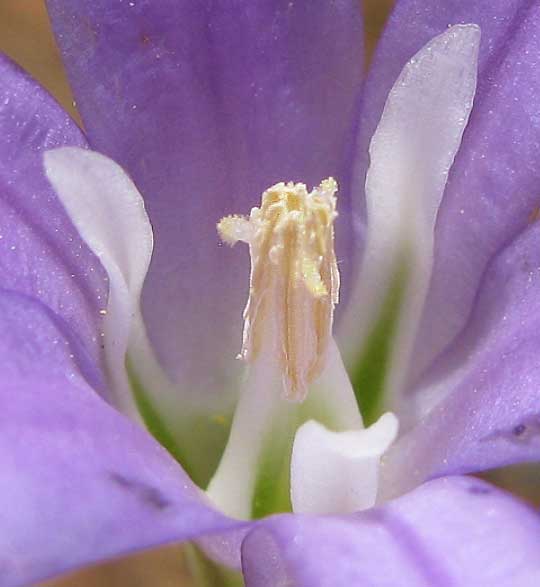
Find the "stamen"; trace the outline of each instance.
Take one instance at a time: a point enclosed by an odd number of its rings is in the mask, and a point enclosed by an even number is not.
[[[334,250],[334,238],[333,223],[336,217],[336,182],[330,177],[308,194],[305,184],[278,183],[263,193],[260,207],[253,208],[249,217],[229,216],[222,219],[217,226],[222,240],[232,246],[238,241],[249,243],[251,260],[250,292],[244,315],[243,343],[239,357],[249,362],[254,362],[261,352],[276,352],[282,366],[284,397],[297,402],[305,399],[309,386],[322,372],[332,327],[334,306],[338,302],[339,276]]]

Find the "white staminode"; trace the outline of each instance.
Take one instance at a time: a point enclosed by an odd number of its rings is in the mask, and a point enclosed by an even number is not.
[[[126,354],[129,348],[131,358],[137,365],[139,378],[152,383],[154,389],[170,385],[155,359],[147,337],[140,310],[140,295],[153,250],[153,235],[142,197],[131,180],[119,165],[101,154],[80,148],[66,147],[46,152],[44,158],[46,174],[81,237],[101,261],[109,277],[109,294],[107,307],[104,311],[103,334],[104,353],[112,392],[118,408],[135,419],[139,419],[126,370]]]
[[[366,182],[367,226],[368,231],[360,275],[340,333],[349,344],[346,350],[346,364],[352,363],[364,349],[363,345],[376,325],[392,287],[403,288],[397,326],[393,338],[385,384],[386,404],[393,408],[402,409],[400,397],[407,380],[409,362],[430,280],[434,253],[434,232],[437,215],[449,173],[472,108],[476,85],[480,29],[475,25],[456,25],[433,39],[407,63],[389,94],[381,119],[370,145],[371,162]]]
[[[398,431],[398,420],[392,413],[386,413],[377,422],[367,429],[338,432],[331,431],[315,421],[309,421],[299,428],[295,437],[291,462],[291,499],[293,510],[298,513],[313,513],[317,514],[346,513],[363,510],[373,506],[377,496],[379,479],[380,459],[395,439]]]

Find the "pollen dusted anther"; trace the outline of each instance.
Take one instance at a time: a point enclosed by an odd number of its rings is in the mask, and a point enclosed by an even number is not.
[[[336,182],[330,177],[308,194],[305,184],[278,183],[263,193],[261,205],[252,209],[249,218],[235,215],[223,218],[218,224],[218,231],[223,241],[231,245],[240,240],[250,245],[251,269],[249,298],[244,313],[244,332],[240,358],[252,363],[262,352],[277,352],[282,369],[285,398],[297,401],[305,400],[309,384],[317,378],[324,367],[328,343],[331,335],[334,307],[338,300],[339,277],[334,250],[334,238],[333,223],[336,217]]]

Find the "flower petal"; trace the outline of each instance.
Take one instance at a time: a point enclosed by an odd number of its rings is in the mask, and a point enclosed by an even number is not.
[[[371,163],[366,181],[367,214],[368,220],[366,247],[358,281],[344,325],[344,333],[349,342],[349,365],[353,366],[359,352],[368,353],[370,339],[384,317],[389,297],[400,291],[394,326],[388,335],[392,340],[385,362],[382,390],[374,390],[355,381],[359,402],[362,406],[362,394],[384,393],[387,404],[392,410],[399,406],[401,392],[406,381],[407,369],[430,281],[434,249],[434,227],[447,178],[469,117],[475,91],[480,31],[476,25],[457,25],[435,37],[408,62],[390,91],[381,119],[370,144]],[[358,378],[362,379],[362,359]]]
[[[540,519],[538,514],[504,493],[476,479],[462,478],[446,478],[426,484],[407,495],[380,508],[345,518],[330,517],[284,516],[271,519],[248,535],[243,546],[243,564],[247,587],[269,587],[292,584],[296,587],[349,587],[353,585],[368,585],[372,587],[437,587],[489,585],[493,587],[530,587],[537,584],[540,574]]]
[[[331,173],[342,183],[342,255],[351,248],[352,229],[348,212],[348,173],[362,68],[362,27],[359,3],[350,0],[303,2],[249,0],[230,3],[198,3],[174,0],[97,1],[86,3],[75,0],[48,0],[49,9],[91,145],[120,163],[131,175],[145,199],[155,234],[155,254],[143,295],[143,311],[158,357],[170,374],[198,397],[213,393],[214,402],[236,393],[237,365],[230,341],[241,340],[241,313],[248,281],[247,268],[228,247],[219,247],[215,224],[221,217],[236,210],[250,209],[264,189],[280,180],[302,180],[314,186]]]
[[[382,473],[383,492],[385,496],[401,493],[431,477],[449,474],[478,471],[519,462],[540,460],[540,405],[538,391],[540,384],[540,365],[538,359],[540,344],[540,309],[538,292],[540,284],[540,225],[534,224],[518,238],[493,261],[486,274],[467,327],[427,373],[416,395],[417,405],[411,404],[418,412],[408,419],[420,421],[389,450]]]
[[[435,236],[436,245],[433,275],[413,362],[412,376],[420,374],[437,354],[441,352],[464,326],[473,303],[484,269],[493,255],[524,228],[531,214],[539,204],[540,154],[540,81],[537,56],[540,50],[540,14],[535,3],[518,0],[449,0],[442,3],[436,0],[399,0],[378,49],[366,87],[362,118],[361,165],[364,175],[367,168],[367,146],[381,113],[386,95],[404,63],[430,38],[455,23],[475,22],[482,30],[477,96],[469,124],[450,176],[438,219]]]
[[[0,385],[0,463],[2,474],[0,485],[0,585],[7,587],[27,585],[69,569],[142,548],[227,530],[237,526],[207,506],[201,495],[174,461],[153,439],[99,398],[83,379],[73,360],[84,365],[90,372],[96,368],[65,322],[41,304],[22,295],[1,290],[0,295],[0,366],[2,375]]]
[[[85,342],[88,351],[97,362],[100,353],[99,340],[100,318],[99,309],[106,303],[107,293],[106,275],[99,262],[82,241],[45,178],[42,162],[42,151],[64,145],[85,146],[85,140],[75,124],[50,95],[8,58],[0,54],[0,195],[0,279],[2,287],[35,297],[63,317]]]

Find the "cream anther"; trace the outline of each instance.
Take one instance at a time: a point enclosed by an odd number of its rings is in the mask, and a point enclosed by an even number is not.
[[[218,222],[218,230],[223,241],[232,245],[241,240],[250,245],[251,269],[249,298],[244,313],[244,328],[241,358],[252,363],[262,351],[276,353],[282,367],[284,394],[287,399],[302,401],[306,396],[309,384],[317,378],[325,364],[325,357],[331,332],[334,307],[338,300],[339,276],[335,257],[333,223],[336,217],[336,182],[330,177],[308,194],[305,184],[278,183],[263,193],[260,207],[252,208],[249,218],[229,215]]]

